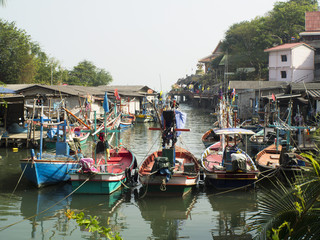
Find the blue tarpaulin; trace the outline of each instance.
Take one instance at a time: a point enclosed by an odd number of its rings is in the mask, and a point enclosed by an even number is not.
[[[15,91],[7,88],[1,87],[0,88],[0,93],[5,94],[11,94],[15,93]]]

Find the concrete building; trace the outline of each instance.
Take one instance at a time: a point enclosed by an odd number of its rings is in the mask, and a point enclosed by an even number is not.
[[[269,81],[284,81],[293,83],[302,82],[310,82],[314,81],[314,53],[315,49],[305,43],[289,43],[281,45],[264,50],[264,51],[269,53]]]
[[[305,15],[305,31],[300,33],[301,40],[311,46],[315,49],[315,57],[314,61],[315,73],[314,72],[315,77],[315,81],[320,81],[320,11],[316,11],[312,12],[306,12]]]

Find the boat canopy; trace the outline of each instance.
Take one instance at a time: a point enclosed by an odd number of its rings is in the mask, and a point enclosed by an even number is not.
[[[256,134],[251,130],[240,128],[221,128],[223,129],[218,129],[214,130],[215,134],[220,135],[231,135],[238,134],[247,135],[251,135]]]

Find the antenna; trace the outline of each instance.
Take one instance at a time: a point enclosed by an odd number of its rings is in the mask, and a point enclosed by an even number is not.
[[[159,74],[160,84],[160,91],[162,91],[162,87],[161,74]]]

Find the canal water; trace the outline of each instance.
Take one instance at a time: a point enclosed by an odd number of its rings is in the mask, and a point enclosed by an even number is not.
[[[75,220],[68,220],[64,213],[68,210],[85,213],[85,217],[96,216],[99,220],[101,226],[110,226],[113,232],[118,232],[123,239],[243,239],[251,239],[253,233],[242,235],[250,223],[250,218],[258,212],[257,196],[259,192],[253,190],[249,191],[231,192],[218,195],[212,190],[200,184],[194,191],[182,198],[141,198],[139,185],[129,189],[124,188],[110,195],[80,195],[74,194],[66,198],[71,191],[71,184],[58,185],[37,189],[22,177],[20,181],[21,170],[18,161],[29,154],[28,150],[19,149],[18,153],[10,149],[0,148],[0,195],[0,239],[104,239],[95,233],[88,232],[84,227],[79,227]],[[191,132],[183,132],[177,144],[189,150],[199,159],[204,148],[200,137],[213,125],[213,117],[210,112],[185,105],[180,105],[181,110],[187,114],[187,123],[186,128],[190,128]],[[148,130],[149,126],[156,127],[155,123],[138,124],[122,133],[123,144],[133,151],[139,163],[149,154],[160,147],[160,132]]]

